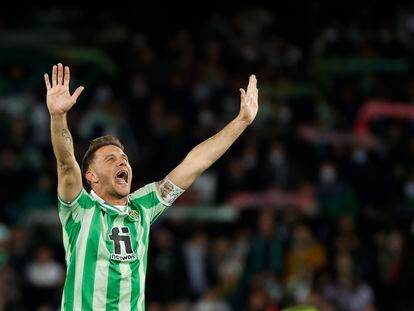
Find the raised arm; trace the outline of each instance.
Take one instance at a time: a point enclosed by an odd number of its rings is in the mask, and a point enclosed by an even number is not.
[[[218,133],[201,143],[191,150],[185,158],[167,177],[177,186],[183,189],[187,189],[194,181],[198,177],[218,159],[223,155],[226,150],[230,147],[246,128],[255,119],[258,109],[258,96],[257,81],[255,75],[250,75],[247,91],[240,89],[241,95],[241,104],[240,111],[237,117],[228,124]],[[164,181],[159,184],[163,184]]]
[[[51,82],[47,73],[44,76],[47,92],[47,105],[51,119],[51,137],[53,148],[57,163],[58,183],[58,193],[61,199],[67,202],[71,202],[80,192],[82,188],[82,178],[80,168],[75,158],[72,136],[68,128],[66,114],[76,102],[77,99],[83,90],[82,86],[77,88],[74,93],[70,96],[69,88],[70,74],[70,70],[68,66],[63,67],[59,62],[58,66],[54,65],[52,71],[52,77]]]

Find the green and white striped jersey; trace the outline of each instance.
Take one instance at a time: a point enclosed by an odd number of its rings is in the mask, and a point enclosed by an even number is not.
[[[63,241],[66,255],[67,273],[62,300],[62,310],[123,310],[145,310],[144,299],[146,268],[150,226],[169,205],[157,196],[155,182],[141,188],[128,196],[128,204],[124,209],[106,203],[93,192],[89,195],[84,188],[74,201],[68,204],[59,199],[59,215],[63,228]]]

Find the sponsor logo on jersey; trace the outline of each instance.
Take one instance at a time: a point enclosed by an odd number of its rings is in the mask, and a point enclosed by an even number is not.
[[[110,257],[110,259],[120,261],[133,261],[137,259],[137,256],[134,254],[121,255],[115,254],[111,254]]]
[[[129,229],[128,227],[113,227],[111,230],[111,234],[109,234],[109,238],[113,243],[113,251],[115,252],[110,254],[110,259],[120,261],[133,261],[137,259],[137,255],[133,252],[132,247],[131,239]]]

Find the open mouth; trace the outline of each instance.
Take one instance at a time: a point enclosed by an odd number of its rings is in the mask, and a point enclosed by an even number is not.
[[[128,182],[128,171],[124,170],[122,170],[118,172],[115,177],[117,183],[120,184],[127,184]]]

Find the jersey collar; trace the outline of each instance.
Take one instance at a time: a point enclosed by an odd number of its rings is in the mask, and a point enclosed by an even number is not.
[[[92,190],[91,191],[91,196],[95,198],[96,202],[97,200],[101,205],[103,207],[107,210],[109,210],[117,213],[118,214],[126,215],[128,214],[129,206],[129,196],[128,196],[127,200],[126,208],[123,210],[115,206],[108,203],[100,197]]]

